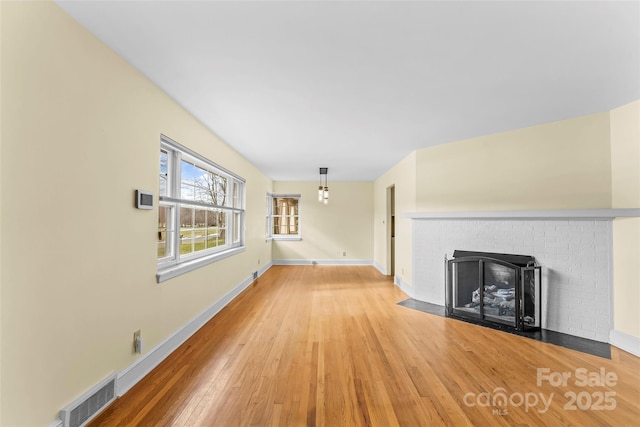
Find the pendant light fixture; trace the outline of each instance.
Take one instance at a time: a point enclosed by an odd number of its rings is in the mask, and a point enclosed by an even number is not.
[[[321,202],[328,205],[329,196],[328,179],[328,168],[320,168],[320,184],[318,188],[318,202]],[[324,185],[323,182],[323,175],[324,177]]]

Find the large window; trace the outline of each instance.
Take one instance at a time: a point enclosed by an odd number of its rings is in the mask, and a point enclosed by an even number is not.
[[[158,262],[158,282],[165,280],[235,253],[243,249],[244,245],[244,179],[243,179],[162,135],[160,151],[159,201],[157,254]]]
[[[301,240],[300,227],[300,215],[299,210],[300,198],[299,194],[290,195],[282,194],[267,194],[267,238],[272,238],[278,240]]]

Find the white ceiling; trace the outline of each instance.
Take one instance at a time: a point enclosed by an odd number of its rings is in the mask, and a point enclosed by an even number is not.
[[[318,1],[262,1],[76,2],[56,1],[66,11],[270,177],[275,180],[318,180],[318,167],[329,167],[329,180],[374,180],[413,150],[477,136],[604,111],[640,98],[640,2],[557,2]]]

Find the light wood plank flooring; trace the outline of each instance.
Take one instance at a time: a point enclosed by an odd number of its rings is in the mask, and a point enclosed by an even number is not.
[[[413,310],[395,304],[408,297],[372,267],[274,266],[132,389],[92,422],[91,426],[336,426],[525,426],[640,426],[640,359],[614,348],[609,360],[533,340]],[[551,379],[570,373],[565,385],[538,381],[538,368],[548,368]],[[610,385],[594,385],[603,368]],[[591,385],[581,385],[582,373],[581,369],[593,376]],[[506,405],[494,399],[501,391],[507,398]],[[577,397],[571,405],[572,393]]]

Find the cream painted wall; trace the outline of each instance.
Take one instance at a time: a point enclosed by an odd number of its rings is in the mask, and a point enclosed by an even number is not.
[[[411,220],[400,216],[404,212],[411,212],[416,210],[416,152],[413,152],[374,181],[374,262],[388,274],[390,268],[388,260],[389,243],[387,237],[388,232],[387,213],[387,189],[391,186],[395,186],[395,203],[396,225],[395,250],[395,273],[406,285],[411,286],[412,282],[412,245]]]
[[[601,113],[442,145],[423,149],[417,151],[417,196],[416,206],[418,211],[511,210],[547,209],[611,208],[611,169],[609,137],[609,112]]]
[[[264,195],[273,188],[270,180],[61,10],[50,2],[0,2],[1,24],[2,155],[0,159],[1,259],[1,407],[3,426],[44,426],[56,418],[60,409],[110,373],[127,367],[139,357],[132,352],[132,332],[140,328],[148,351],[257,270],[258,259],[267,264],[271,258],[271,245],[264,240]],[[161,132],[247,179],[247,251],[158,285],[155,281],[157,212],[137,210],[133,207],[133,191],[137,188],[158,192],[158,154]]]
[[[273,260],[350,260],[371,261],[373,257],[373,184],[369,182],[329,182],[330,194],[330,202],[325,205],[317,201],[318,182],[297,182],[275,181],[273,185],[273,192],[279,194],[301,194],[300,221],[302,241],[273,241]],[[344,257],[343,252],[348,253]]]
[[[3,139],[2,122],[2,55],[0,54],[0,224],[2,224],[2,140]],[[2,245],[0,244],[0,321],[2,318],[2,287],[3,289],[2,280]],[[0,326],[0,377],[1,379],[2,365],[2,331]],[[2,51],[2,8],[0,4],[0,52]],[[2,418],[2,388],[0,385],[0,425]],[[0,242],[2,241],[2,228],[0,225]]]
[[[636,208],[640,206],[640,100],[633,102],[610,111],[611,131],[612,190],[612,203],[614,208]]]
[[[613,221],[614,283],[614,329],[640,338],[640,218],[621,218]],[[614,208],[640,208],[640,100],[610,111],[611,128],[612,204]]]
[[[348,259],[371,259],[387,270],[386,191],[390,185],[396,185],[396,271],[404,283],[412,284],[411,220],[398,217],[400,213],[421,210],[587,208],[632,203],[628,174],[633,175],[626,149],[638,150],[633,124],[637,104],[610,112],[612,152],[609,148],[609,112],[421,150],[404,159],[372,183],[331,183],[332,199],[325,212],[315,201],[315,183],[273,183],[52,3],[0,2],[0,87],[2,102],[0,113],[0,286],[0,375],[0,425],[45,425],[55,418],[59,409],[111,372],[121,370],[137,359],[131,350],[132,331],[142,329],[146,349],[152,348],[221,296],[272,257],[272,243],[264,240],[265,192],[300,192],[314,207],[303,205],[303,242],[273,242],[273,258],[334,259],[347,249]],[[247,179],[247,252],[160,284],[155,284],[155,212],[138,211],[131,206],[134,188],[157,190],[159,133],[164,134],[197,151]],[[637,220],[615,221],[616,328],[639,337],[637,316],[638,258],[620,261],[639,229]],[[495,158],[513,160],[500,169],[486,169],[478,166]],[[313,246],[324,230],[335,234],[324,246]],[[343,232],[344,207],[358,209],[348,216],[350,227]],[[469,147],[474,161],[458,160],[457,154]]]

